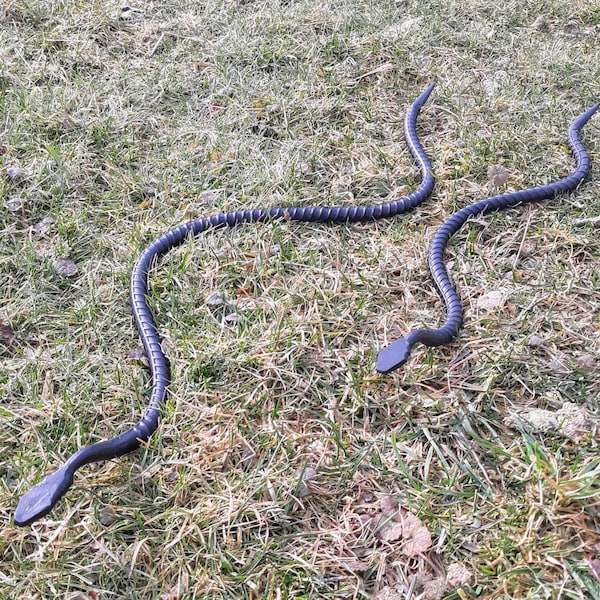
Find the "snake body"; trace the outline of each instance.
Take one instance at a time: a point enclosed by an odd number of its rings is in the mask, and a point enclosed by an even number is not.
[[[433,169],[417,136],[416,128],[418,115],[433,89],[433,83],[411,104],[404,118],[404,136],[409,149],[420,170],[422,179],[419,187],[407,196],[376,205],[344,207],[281,207],[227,212],[186,222],[164,233],[146,247],[136,261],[132,271],[130,283],[130,302],[136,325],[148,359],[152,382],[151,394],[148,406],[139,422],[129,430],[114,438],[87,446],[78,451],[61,467],[29,490],[20,500],[15,513],[14,522],[18,525],[25,526],[42,517],[50,511],[72,484],[75,471],[88,463],[116,458],[136,449],[156,431],[170,379],[169,363],[163,352],[152,313],[147,300],[149,269],[157,259],[181,244],[190,236],[195,236],[212,229],[224,227],[233,227],[239,224],[265,222],[280,219],[294,221],[324,223],[345,223],[387,218],[410,211],[430,196],[434,185]]]
[[[235,226],[242,223],[268,222],[277,219],[293,221],[325,223],[342,223],[383,219],[407,212],[431,195],[434,183],[432,167],[417,137],[416,128],[418,114],[433,89],[431,84],[411,105],[404,120],[404,135],[410,151],[421,172],[422,180],[419,188],[407,196],[382,204],[353,207],[281,207],[227,212],[187,222],[166,232],[146,247],[136,261],[131,276],[130,297],[133,315],[148,358],[152,381],[152,388],[149,403],[141,419],[135,426],[118,436],[80,449],[61,467],[29,490],[19,501],[14,518],[15,524],[25,526],[49,513],[72,484],[75,471],[85,464],[115,458],[135,450],[156,431],[170,379],[169,364],[161,348],[160,340],[147,299],[149,270],[156,260],[191,236],[195,236],[214,228]],[[407,359],[413,345],[417,343],[434,346],[448,343],[455,337],[462,323],[463,313],[460,299],[449,278],[443,262],[444,250],[450,238],[472,215],[489,212],[523,203],[544,200],[575,189],[589,172],[589,158],[577,134],[600,105],[595,105],[576,119],[569,128],[569,144],[577,162],[577,168],[571,175],[557,182],[533,189],[506,194],[479,201],[457,212],[444,222],[435,235],[429,250],[429,268],[437,288],[444,300],[447,310],[446,320],[439,329],[417,329],[382,350],[377,359],[377,371],[386,373],[402,365]]]
[[[528,203],[537,202],[553,198],[558,195],[574,191],[589,173],[590,165],[589,157],[579,138],[579,132],[600,106],[598,102],[574,120],[568,130],[568,143],[576,162],[576,170],[566,177],[546,185],[486,198],[471,204],[452,214],[437,230],[429,247],[428,262],[430,273],[446,306],[447,318],[439,329],[417,329],[410,332],[405,337],[395,341],[380,352],[377,361],[377,371],[384,373],[390,372],[405,363],[413,346],[418,343],[430,346],[446,345],[456,336],[462,324],[463,310],[461,301],[449,278],[443,259],[445,249],[450,239],[465,223],[471,216],[488,213]]]

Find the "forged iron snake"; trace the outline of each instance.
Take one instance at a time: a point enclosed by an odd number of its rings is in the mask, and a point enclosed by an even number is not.
[[[422,180],[418,189],[405,197],[377,205],[345,207],[296,207],[262,208],[224,213],[189,221],[164,233],[146,247],[136,261],[131,275],[130,298],[134,318],[148,358],[152,384],[149,404],[139,422],[129,430],[114,438],[81,448],[61,467],[29,490],[19,501],[14,518],[15,525],[25,526],[48,514],[72,484],[75,471],[83,465],[124,455],[136,449],[156,431],[170,379],[169,365],[161,347],[153,316],[147,301],[149,269],[157,259],[184,242],[189,235],[195,236],[210,229],[234,226],[241,223],[267,222],[276,219],[323,223],[342,223],[382,219],[408,212],[430,196],[435,182],[432,167],[416,134],[417,116],[433,89],[433,83],[410,106],[404,121],[404,136],[410,151],[421,172]],[[419,343],[429,346],[446,345],[456,336],[462,324],[463,312],[460,299],[449,278],[443,262],[444,250],[449,240],[472,215],[491,212],[524,203],[541,201],[576,189],[589,172],[589,158],[579,138],[579,132],[599,107],[600,103],[595,105],[575,119],[568,130],[568,142],[577,164],[576,170],[567,177],[547,185],[480,200],[460,210],[447,219],[436,232],[429,249],[428,264],[434,282],[446,305],[447,317],[440,329],[416,329],[383,349],[378,356],[376,370],[387,374],[405,363],[414,344]]]

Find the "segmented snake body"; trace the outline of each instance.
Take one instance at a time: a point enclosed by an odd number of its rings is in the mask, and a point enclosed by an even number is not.
[[[169,364],[162,350],[152,313],[147,301],[149,269],[157,259],[192,236],[220,227],[232,227],[242,223],[254,223],[282,219],[293,221],[323,223],[367,221],[391,217],[411,210],[431,194],[434,183],[432,167],[417,137],[416,124],[419,111],[434,88],[431,84],[412,104],[405,118],[404,131],[406,142],[421,172],[422,182],[417,190],[405,197],[377,205],[346,207],[298,207],[264,208],[224,213],[187,222],[163,234],[149,245],[137,259],[131,275],[130,297],[133,315],[148,358],[152,379],[152,389],[149,404],[142,417],[135,426],[118,436],[80,449],[61,467],[32,488],[21,498],[15,513],[14,523],[24,526],[47,514],[72,484],[75,471],[85,464],[114,458],[135,450],[156,431],[170,379]],[[446,304],[447,319],[440,329],[418,329],[382,350],[377,361],[377,370],[386,374],[405,362],[413,345],[417,343],[434,346],[448,343],[455,337],[462,323],[463,314],[460,300],[449,279],[443,261],[444,250],[451,236],[474,214],[493,211],[523,203],[543,200],[575,189],[589,171],[589,159],[578,137],[579,131],[597,109],[597,104],[575,120],[569,130],[569,143],[577,162],[577,171],[560,181],[534,189],[502,195],[477,202],[452,215],[435,234],[429,253],[429,267],[436,285]]]
[[[445,249],[450,239],[465,223],[471,216],[488,213],[518,205],[550,199],[560,194],[574,191],[589,173],[590,165],[588,154],[579,139],[579,132],[600,106],[599,102],[575,119],[568,129],[568,140],[569,146],[576,160],[576,170],[561,180],[542,186],[487,198],[467,206],[450,216],[437,230],[429,247],[428,262],[430,272],[438,290],[446,305],[447,318],[439,329],[420,329],[412,331],[405,337],[394,342],[380,352],[377,362],[377,371],[386,373],[402,365],[408,358],[412,346],[419,342],[428,346],[436,346],[449,343],[457,334],[462,324],[463,312],[461,301],[448,276],[443,259]]]

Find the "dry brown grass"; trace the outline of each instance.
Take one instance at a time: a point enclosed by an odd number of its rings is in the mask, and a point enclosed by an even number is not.
[[[437,326],[443,309],[426,271],[426,248],[434,230],[454,209],[497,191],[488,178],[489,167],[503,165],[509,176],[502,189],[520,189],[557,179],[572,168],[564,137],[570,120],[600,97],[600,11],[592,0],[573,3],[409,2],[138,2],[128,11],[118,2],[0,2],[0,385],[2,416],[0,598],[395,598],[433,598],[458,563],[471,573],[470,584],[446,590],[446,598],[600,598],[590,561],[599,555],[598,420],[600,303],[598,222],[600,145],[597,116],[582,133],[593,163],[591,180],[571,197],[475,220],[452,241],[447,258],[468,313],[459,341],[446,348],[418,351],[402,371],[386,377],[373,375],[375,352],[413,326]],[[432,79],[438,85],[420,120],[419,132],[439,178],[433,198],[412,214],[385,223],[328,227],[279,223],[213,232],[173,252],[152,274],[152,301],[173,369],[171,395],[158,435],[137,454],[83,470],[59,507],[32,528],[18,529],[11,522],[17,498],[80,446],[113,435],[137,420],[147,399],[147,374],[131,356],[138,344],[127,304],[128,274],[137,252],[157,234],[191,216],[241,207],[374,202],[407,192],[418,183],[400,132],[405,108]],[[533,430],[524,417],[532,407],[555,411],[571,401],[589,414],[580,436]],[[410,536],[394,535],[406,514],[416,515],[432,537],[432,549],[410,556]],[[58,278],[52,267],[58,257],[70,257],[79,269],[74,277]],[[215,293],[224,294],[225,304],[210,309],[206,301]],[[20,180],[7,176],[9,166],[26,171]]]

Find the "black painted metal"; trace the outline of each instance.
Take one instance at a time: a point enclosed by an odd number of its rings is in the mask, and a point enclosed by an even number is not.
[[[131,274],[130,297],[134,318],[148,358],[152,379],[152,389],[149,404],[140,421],[131,429],[114,438],[85,447],[76,452],[65,464],[27,492],[21,499],[15,511],[14,523],[24,527],[47,514],[72,484],[75,471],[85,464],[117,457],[135,450],[156,431],[162,407],[170,380],[169,364],[162,350],[152,314],[146,298],[148,290],[148,270],[156,259],[182,243],[190,235],[195,236],[208,230],[221,227],[231,227],[243,223],[263,222],[279,219],[294,221],[326,223],[342,223],[383,219],[407,212],[429,197],[435,184],[432,167],[417,137],[416,125],[419,112],[433,90],[433,83],[411,105],[405,117],[404,126],[405,139],[411,153],[421,172],[422,182],[418,189],[405,197],[377,205],[345,207],[294,207],[264,208],[224,213],[187,222],[163,234],[148,246],[137,259]]]

